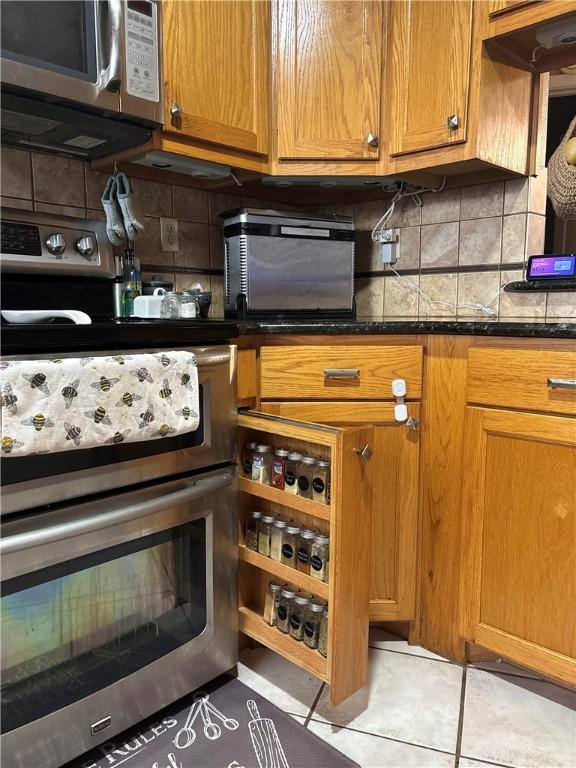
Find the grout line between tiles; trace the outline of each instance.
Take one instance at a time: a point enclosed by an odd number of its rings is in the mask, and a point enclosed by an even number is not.
[[[311,706],[307,716],[305,719],[304,726],[307,728],[310,721],[320,698],[324,690],[326,683],[323,682],[321,685]]]
[[[403,740],[396,738],[368,731],[363,731],[359,729],[348,726],[344,726],[324,720],[319,720],[312,717],[307,722],[311,720],[317,723],[334,727],[339,729],[371,736],[396,743],[408,745],[435,752],[440,754],[453,755],[451,751],[441,749],[415,742]],[[507,765],[505,768],[509,768]]]
[[[462,670],[462,679],[460,701],[456,746],[455,757],[455,768],[459,768],[459,764],[461,753],[461,749],[463,729],[464,715],[466,691],[467,672],[467,668],[465,665]]]
[[[413,658],[424,659],[428,661],[433,661],[447,664],[455,666],[461,666],[454,662],[447,659],[437,658],[432,658],[427,656],[414,653],[410,653],[406,651],[401,651],[387,648],[383,648],[376,646],[369,644],[369,648],[376,650],[383,651],[408,656]]]
[[[473,760],[480,765],[494,766],[497,768],[513,768],[515,767],[508,764],[506,764],[484,760],[485,759],[480,760],[480,759],[465,755],[461,755],[462,758],[467,759]]]

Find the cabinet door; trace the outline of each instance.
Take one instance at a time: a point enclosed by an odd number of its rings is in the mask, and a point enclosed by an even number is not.
[[[381,59],[382,55],[382,4],[376,0],[279,0],[277,10],[276,110],[278,129],[278,157],[286,159],[377,159],[380,124]],[[369,143],[369,134],[376,138]]]
[[[374,424],[373,457],[374,487],[371,501],[370,588],[370,620],[375,621],[409,620],[414,619],[417,545],[420,432],[394,420],[394,406],[389,403],[299,402],[266,402],[261,405],[261,411],[308,422],[346,427],[362,424]],[[419,423],[420,417],[420,404],[409,403],[409,415]]]
[[[201,0],[165,0],[162,4],[163,21],[166,131],[252,153],[266,154],[268,150],[269,49],[270,26],[269,3],[256,0],[220,0],[216,2]]]
[[[463,500],[463,585],[461,597],[462,634],[468,639],[511,660],[573,685],[576,681],[576,499],[576,420],[572,418],[476,408],[467,409],[464,493]]]
[[[472,22],[472,0],[403,0],[391,3],[390,47],[391,57],[390,97],[393,101],[393,113],[391,130],[390,151],[392,155],[419,151],[465,141],[466,137]]]

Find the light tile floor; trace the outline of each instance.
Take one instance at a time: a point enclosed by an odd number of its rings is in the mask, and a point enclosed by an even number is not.
[[[576,692],[570,691],[506,663],[480,664],[463,668],[417,646],[413,646],[381,629],[373,629],[370,636],[369,685],[334,709],[329,705],[329,689],[314,678],[270,651],[262,648],[244,651],[238,669],[238,678],[364,768],[484,768],[494,766],[509,768],[576,768]]]

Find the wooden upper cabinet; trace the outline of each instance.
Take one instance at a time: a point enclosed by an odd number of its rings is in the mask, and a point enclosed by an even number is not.
[[[391,49],[390,97],[393,101],[393,114],[390,135],[390,155],[402,154],[466,141],[472,34],[472,0],[403,0],[391,3],[390,41]]]
[[[162,4],[163,24],[163,52],[165,83],[165,130],[186,137],[200,140],[263,156],[268,152],[270,4],[256,0],[186,0],[165,0]]]
[[[282,159],[333,159],[342,160],[367,159],[376,160],[379,155],[380,114],[382,71],[383,21],[382,3],[376,0],[279,0],[276,9],[276,79],[275,83],[278,142],[278,157]]]

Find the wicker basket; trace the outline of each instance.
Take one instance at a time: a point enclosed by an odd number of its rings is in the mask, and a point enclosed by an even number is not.
[[[550,159],[548,166],[547,192],[557,216],[564,220],[576,219],[576,167],[569,164],[566,159],[564,150],[566,143],[572,136],[576,128],[576,115],[571,122],[567,132]]]

